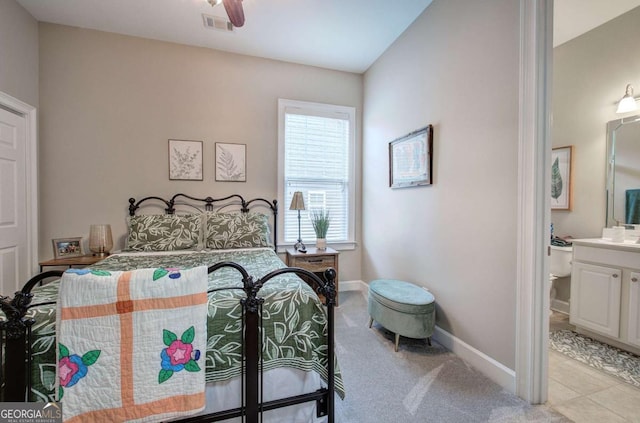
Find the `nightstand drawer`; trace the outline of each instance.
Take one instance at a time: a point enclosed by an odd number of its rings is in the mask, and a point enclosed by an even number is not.
[[[292,266],[295,267],[301,267],[312,272],[320,272],[325,270],[331,267],[335,267],[335,260],[334,256],[324,256],[322,257],[298,257],[294,258]]]
[[[286,260],[287,266],[301,268],[313,273],[324,281],[324,271],[330,268],[334,269],[336,273],[335,282],[335,305],[338,306],[339,282],[338,277],[339,271],[338,267],[339,263],[339,253],[335,250],[329,247],[323,250],[319,250],[314,247],[309,247],[305,253],[291,249],[287,249],[286,256]],[[316,286],[305,275],[300,277],[313,287]],[[322,301],[324,302],[324,298],[320,295]]]

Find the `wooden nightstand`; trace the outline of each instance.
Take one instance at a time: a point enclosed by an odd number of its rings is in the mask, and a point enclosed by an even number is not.
[[[336,292],[335,305],[338,306],[338,289],[339,285],[338,280],[339,261],[338,257],[339,253],[335,250],[328,247],[324,250],[319,250],[314,247],[308,247],[306,253],[299,252],[291,248],[286,250],[286,262],[288,267],[298,267],[314,273],[324,280],[323,272],[329,268],[333,268],[336,272],[335,287]]]
[[[69,257],[67,258],[53,259],[39,262],[40,272],[42,272],[44,267],[63,266],[70,268],[76,266],[86,266],[91,265],[105,258],[106,257],[102,257],[90,255],[82,255],[84,256]]]

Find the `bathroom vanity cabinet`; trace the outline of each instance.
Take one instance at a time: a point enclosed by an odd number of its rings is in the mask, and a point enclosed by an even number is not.
[[[624,243],[614,243],[600,239],[573,240],[573,251],[571,289],[570,323],[576,326],[577,331],[605,342],[636,353],[640,352],[640,244]]]

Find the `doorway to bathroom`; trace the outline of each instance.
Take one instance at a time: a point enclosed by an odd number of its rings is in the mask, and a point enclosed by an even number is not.
[[[640,57],[628,55],[640,36],[640,1],[628,0],[616,2],[554,0],[554,34],[552,76],[552,110],[551,140],[553,148],[572,147],[572,180],[565,187],[572,190],[573,202],[571,209],[550,211],[555,234],[562,237],[585,238],[600,238],[607,219],[607,173],[606,146],[607,122],[621,118],[616,112],[616,105],[625,92],[625,86],[630,83],[640,88]],[[547,393],[548,403],[559,412],[576,422],[636,422],[640,412],[640,370],[634,369],[634,355],[579,335],[569,319],[571,304],[571,277],[554,280],[554,292],[550,292],[550,301]],[[594,18],[589,26],[590,15]],[[639,376],[634,380],[635,371]]]

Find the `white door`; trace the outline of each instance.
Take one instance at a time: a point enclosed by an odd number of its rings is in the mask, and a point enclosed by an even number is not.
[[[619,337],[621,294],[621,287],[622,271],[618,269],[573,262],[571,289],[570,323],[579,326],[613,337]]]
[[[24,117],[0,108],[0,293],[4,295],[11,295],[22,287],[30,275],[27,248],[28,244],[27,233],[27,185],[26,160],[27,154],[26,121]]]

